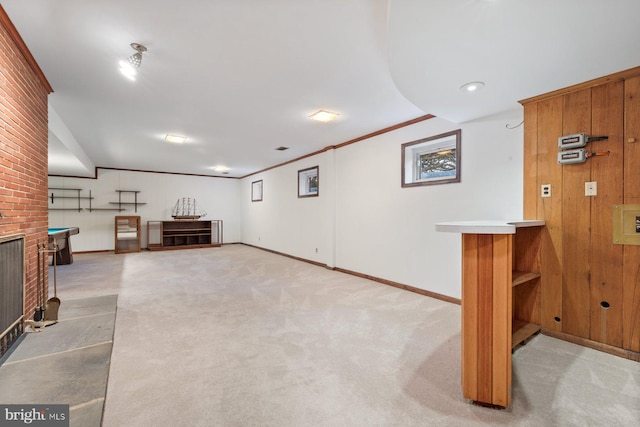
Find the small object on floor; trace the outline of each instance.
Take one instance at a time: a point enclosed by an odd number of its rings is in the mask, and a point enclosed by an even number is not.
[[[24,323],[25,328],[24,328],[26,332],[26,330],[27,326],[31,326],[32,331],[35,332],[40,332],[46,327],[58,323],[58,321],[56,320],[42,320],[38,321],[32,320],[26,320]]]

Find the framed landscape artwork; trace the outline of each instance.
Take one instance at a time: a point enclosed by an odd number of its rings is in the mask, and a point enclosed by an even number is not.
[[[319,169],[318,165],[313,167],[309,168],[298,171],[298,198],[307,197],[315,197],[319,195]]]

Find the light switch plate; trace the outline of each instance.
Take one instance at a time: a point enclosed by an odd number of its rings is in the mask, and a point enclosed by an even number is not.
[[[586,182],[585,185],[585,196],[596,196],[597,194],[597,182]]]

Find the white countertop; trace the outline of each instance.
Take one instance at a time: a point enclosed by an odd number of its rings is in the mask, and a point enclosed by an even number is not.
[[[457,221],[436,223],[435,226],[436,231],[445,232],[465,233],[470,234],[516,234],[516,228],[525,227],[545,226],[545,220],[474,220],[472,221]]]

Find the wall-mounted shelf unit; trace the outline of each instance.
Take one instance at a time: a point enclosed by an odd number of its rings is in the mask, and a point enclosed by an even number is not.
[[[50,201],[52,205],[59,199],[73,199],[77,200],[77,207],[71,208],[57,208],[49,207],[49,210],[54,211],[76,211],[80,212],[82,209],[81,205],[81,201],[87,199],[90,201],[93,197],[91,197],[91,191],[89,191],[89,196],[81,196],[82,189],[76,188],[65,188],[51,187],[47,189],[52,191],[49,196]],[[77,192],[75,195],[69,195],[69,191]],[[62,193],[55,193],[60,192]]]
[[[137,212],[137,207],[140,205],[145,205],[146,203],[138,201],[137,196],[140,191],[136,190],[115,190],[118,194],[118,202],[108,202],[111,204],[118,205],[118,210],[125,210],[121,207],[131,205],[134,207],[134,212]],[[133,194],[133,201],[130,200],[128,201],[122,199],[123,193],[127,194],[128,193]]]
[[[121,207],[115,208],[97,208],[92,206],[91,199],[89,202],[89,207],[84,209],[90,211],[88,212],[99,211],[114,211],[121,212],[125,210],[125,209]]]
[[[117,207],[109,207],[105,208],[93,207],[92,200],[96,199],[92,195],[91,190],[88,191],[89,195],[85,196],[81,195],[82,188],[66,188],[50,187],[51,192],[48,197],[50,201],[49,211],[75,211],[80,212],[85,209],[90,212],[97,211],[111,211],[122,212],[133,206],[135,213],[138,207],[147,203],[139,202],[137,196],[140,191],[136,190],[115,190],[118,194],[118,202],[109,202],[110,205],[117,205]],[[72,208],[68,207],[57,208],[52,206],[57,202],[56,201],[65,199],[77,200],[77,206]],[[123,193],[129,193],[133,194],[133,200],[123,200]],[[82,200],[89,200],[89,206],[85,208],[82,207]]]
[[[114,252],[117,254],[135,252],[140,252],[140,216],[115,216],[115,248]]]
[[[205,221],[201,220],[175,220],[171,221],[147,221],[148,250],[188,249],[192,248],[215,247],[221,246],[222,242],[222,220]]]

